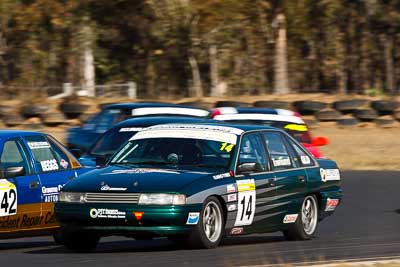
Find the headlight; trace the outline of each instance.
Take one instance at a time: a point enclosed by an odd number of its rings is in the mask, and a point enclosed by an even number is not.
[[[144,205],[185,205],[186,203],[186,196],[182,194],[141,194],[139,200],[139,204]]]
[[[84,193],[69,192],[65,192],[61,191],[59,195],[59,201],[62,202],[67,202],[80,203],[84,203],[86,198],[86,194]]]

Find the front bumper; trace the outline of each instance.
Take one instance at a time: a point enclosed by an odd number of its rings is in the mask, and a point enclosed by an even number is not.
[[[79,203],[66,203],[58,202],[55,206],[55,212],[57,219],[65,230],[72,231],[91,231],[103,236],[110,235],[125,235],[146,234],[155,236],[181,235],[190,233],[195,225],[187,225],[188,216],[190,212],[201,212],[201,204],[178,206],[153,206],[141,205],[113,204],[109,203],[105,204],[93,203],[77,204]],[[134,214],[136,212],[144,213],[141,218],[137,219]],[[106,209],[106,213],[112,213],[111,215],[103,214]],[[112,214],[118,212],[118,215]]]

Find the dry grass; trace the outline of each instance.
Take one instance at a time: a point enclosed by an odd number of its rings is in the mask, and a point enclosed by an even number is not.
[[[336,161],[341,169],[346,170],[400,170],[400,128],[390,128],[388,129],[372,127],[359,127],[345,128],[341,129],[334,126],[324,127],[323,126],[313,130],[314,136],[325,136],[329,138],[331,144],[320,148],[326,156]]]

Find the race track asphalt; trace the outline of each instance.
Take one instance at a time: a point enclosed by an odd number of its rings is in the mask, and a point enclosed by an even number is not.
[[[77,254],[67,251],[64,247],[54,244],[50,237],[44,237],[4,240],[0,240],[0,262],[2,266],[83,266],[87,267],[118,266],[160,266],[164,267],[183,266],[244,266],[283,263],[326,262],[337,260],[352,260],[400,257],[400,172],[366,171],[350,171],[342,173],[343,178],[342,185],[345,193],[342,204],[334,215],[321,222],[319,226],[316,238],[310,241],[298,241],[294,242],[284,241],[280,233],[227,238],[219,248],[210,250],[192,250],[178,247],[166,240],[136,241],[126,238],[112,237],[103,239],[96,251],[88,254]]]

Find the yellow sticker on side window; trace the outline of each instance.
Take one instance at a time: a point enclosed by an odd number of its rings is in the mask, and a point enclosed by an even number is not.
[[[230,152],[231,152],[234,146],[234,144],[230,144],[225,142],[223,143],[221,143],[220,151],[225,151],[229,153]]]
[[[283,128],[290,130],[302,132],[304,132],[308,131],[308,129],[306,125],[298,124],[288,124]]]

